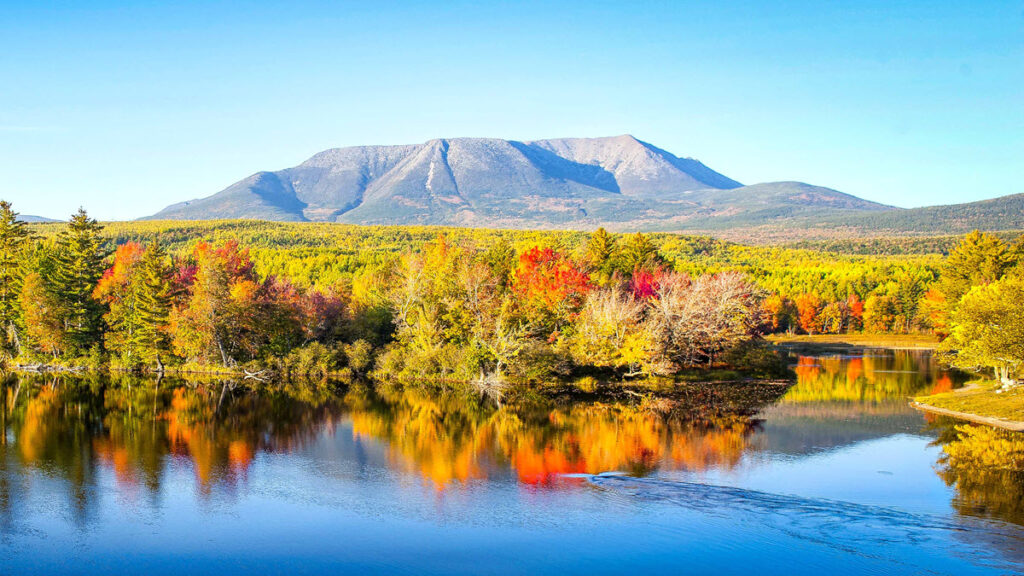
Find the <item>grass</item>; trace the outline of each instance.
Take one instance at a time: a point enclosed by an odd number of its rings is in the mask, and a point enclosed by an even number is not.
[[[766,340],[773,344],[782,345],[844,345],[864,347],[919,349],[935,349],[939,342],[938,338],[932,335],[910,334],[832,334],[798,335],[777,334],[767,336]]]
[[[934,395],[917,397],[913,400],[919,404],[983,417],[994,418],[1016,422],[1024,422],[1024,386],[1000,393],[996,393],[997,385],[994,381],[976,382],[964,389]]]

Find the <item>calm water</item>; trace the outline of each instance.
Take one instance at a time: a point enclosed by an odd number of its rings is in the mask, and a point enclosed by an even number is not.
[[[955,384],[922,353],[875,352],[843,356],[794,358],[800,381],[788,391],[779,387],[691,389],[685,409],[669,404],[543,403],[513,411],[462,398],[395,389],[350,388],[341,396],[306,387],[271,394],[224,388],[222,384],[13,378],[0,387],[0,574],[215,573],[518,573],[592,574],[629,572],[743,574],[1002,574],[1018,572],[1024,559],[1024,478],[1013,472],[980,472],[946,464],[941,446],[962,436],[948,422],[929,420],[907,407],[906,397]]]

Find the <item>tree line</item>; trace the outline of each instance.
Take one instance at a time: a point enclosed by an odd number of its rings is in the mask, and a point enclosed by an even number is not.
[[[391,374],[480,379],[610,371],[626,376],[675,373],[691,366],[759,363],[753,342],[764,333],[918,332],[945,335],[962,357],[986,355],[966,344],[983,341],[965,328],[984,302],[1012,302],[1024,241],[1008,242],[1009,235],[970,234],[948,255],[857,255],[740,245],[709,238],[662,234],[613,234],[605,232],[483,230],[427,227],[365,227],[247,221],[111,223],[101,226],[81,210],[66,224],[25,225],[5,202],[0,207],[0,318],[7,357],[61,362],[85,358],[125,367],[274,365],[285,372],[327,371],[340,367],[363,373],[376,367]]]
[[[382,375],[500,382],[509,377],[540,378],[599,370],[625,376],[670,375],[692,366],[748,363],[751,345],[763,329],[763,291],[741,272],[729,271],[695,276],[669,269],[648,237],[639,234],[620,244],[602,229],[590,237],[583,258],[540,245],[519,251],[507,240],[483,248],[467,240],[454,245],[443,234],[414,250],[364,265],[357,274],[323,287],[297,283],[284,276],[258,273],[249,250],[231,238],[217,243],[199,241],[172,255],[158,239],[144,244],[130,239],[114,246],[103,240],[102,226],[81,209],[56,235],[36,239],[7,202],[0,203],[0,317],[4,328],[3,347],[9,357],[22,361],[105,364],[124,369],[271,366],[287,373],[324,373],[340,369],[365,372],[376,366]]]

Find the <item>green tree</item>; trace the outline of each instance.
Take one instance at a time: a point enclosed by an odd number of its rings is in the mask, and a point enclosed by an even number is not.
[[[117,247],[113,264],[102,277],[94,293],[96,298],[107,305],[109,310],[104,317],[108,327],[105,337],[107,348],[116,354],[126,366],[133,367],[155,360],[158,371],[163,369],[161,355],[168,347],[167,328],[171,302],[170,295],[170,275],[166,255],[157,243],[146,249],[136,242],[128,242]]]
[[[4,349],[9,345],[13,345],[16,351],[20,346],[18,331],[21,322],[18,301],[20,296],[23,273],[21,261],[23,251],[30,239],[30,234],[24,222],[18,219],[18,214],[13,211],[11,203],[0,200],[0,343]]]
[[[938,287],[948,303],[953,306],[974,286],[994,282],[1000,279],[1014,264],[1014,254],[998,237],[975,230],[966,236],[954,250],[949,253],[940,272],[940,281]]]
[[[991,369],[997,379],[1005,383],[1015,377],[1019,377],[1024,366],[1024,315],[1019,307],[1024,300],[1024,278],[1008,277],[993,283],[974,287],[961,300],[952,316],[950,335],[942,344],[942,350],[948,354],[952,364],[960,368],[977,370]]]
[[[638,232],[630,237],[622,248],[620,256],[622,269],[626,272],[630,273],[637,268],[641,268],[656,264],[661,261],[657,248],[648,236]]]
[[[170,350],[170,340],[168,328],[173,296],[172,283],[172,271],[166,252],[158,241],[148,245],[141,262],[139,302],[140,330],[139,338],[140,346],[140,354],[144,359],[156,362],[158,371],[163,371],[162,357]]]
[[[102,228],[96,221],[88,216],[83,208],[72,217],[66,229],[58,235],[55,254],[56,264],[51,281],[52,289],[57,301],[59,315],[63,322],[69,352],[75,355],[83,354],[100,341],[102,306],[93,296],[93,291],[104,270],[103,261],[107,255],[100,235]]]

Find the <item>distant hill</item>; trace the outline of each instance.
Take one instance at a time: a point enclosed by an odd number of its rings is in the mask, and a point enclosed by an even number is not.
[[[799,182],[770,182],[745,186],[691,158],[682,158],[628,135],[614,137],[516,141],[480,138],[439,139],[416,145],[351,147],[325,150],[292,169],[256,173],[211,196],[171,205],[147,219],[256,219],[282,221],[369,224],[415,224],[504,228],[552,228],[632,230],[696,232],[756,242],[864,236],[955,233],[977,228],[995,230],[1024,228],[1024,194],[968,204],[905,210],[873,202],[834,190]]]
[[[49,223],[60,222],[63,220],[49,218],[40,216],[20,214],[18,217],[18,219],[27,223]]]
[[[909,230],[921,233],[964,233],[975,229],[992,230],[1015,230],[1024,229],[1024,194],[1014,194],[991,199],[961,204],[933,206],[889,212],[882,214],[864,214],[845,221],[844,224],[883,233],[889,232],[898,233]],[[839,222],[838,218],[831,221]]]
[[[429,224],[518,228],[593,227],[604,224],[619,229],[666,228],[700,221],[751,222],[796,215],[857,211],[883,211],[891,208],[831,190],[792,181],[744,186],[693,159],[681,158],[629,135],[608,138],[547,140],[523,142],[494,139],[441,139],[411,146],[369,146],[334,149],[319,153],[297,167],[252,175],[211,196],[172,205],[149,218],[156,219],[214,219],[247,218],[286,221],[323,221],[368,224]]]
[[[829,240],[843,240],[876,238],[945,236],[955,243],[958,235],[977,229],[999,233],[1006,240],[1017,238],[1024,229],[1024,194],[1015,194],[987,200],[961,204],[866,212],[795,214],[787,218],[737,222],[725,221],[697,223],[692,226],[676,226],[672,230],[703,234],[748,243],[788,243],[806,240],[826,241],[813,245],[819,247],[830,245]],[[858,248],[848,243],[833,244],[842,251],[867,250],[871,253],[905,250],[909,253],[932,250],[945,251],[948,243],[925,242],[925,245],[881,248],[877,243]]]

